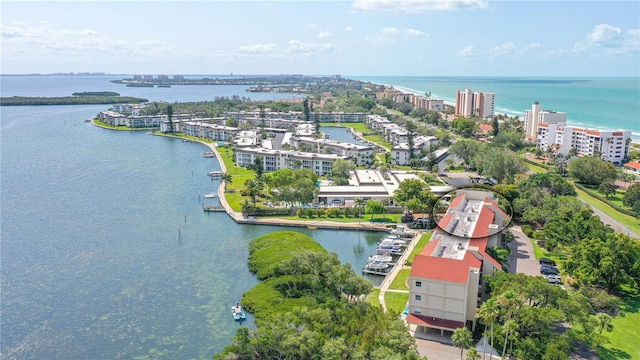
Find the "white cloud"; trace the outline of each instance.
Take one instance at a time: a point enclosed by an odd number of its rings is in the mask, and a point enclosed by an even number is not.
[[[277,44],[254,44],[252,45],[239,46],[238,48],[238,52],[244,54],[265,54],[274,52],[277,46]]]
[[[481,0],[404,0],[400,1],[396,0],[354,0],[351,8],[362,10],[376,12],[409,13],[421,13],[439,11],[447,11],[469,9],[483,9],[488,7],[488,2]]]
[[[640,48],[640,29],[630,29],[626,31],[618,27],[615,27],[608,24],[598,24],[593,27],[591,31],[586,34],[584,42],[578,42],[574,44],[573,52],[582,52],[592,50],[600,50],[607,54],[616,54],[637,53]]]
[[[319,39],[328,38],[326,37],[331,37],[331,32],[327,31],[320,31],[317,36]]]
[[[412,37],[423,37],[427,36],[427,34],[419,30],[409,28],[405,30],[408,35]]]
[[[493,49],[492,49],[491,53],[495,55],[510,55],[514,54],[515,50],[515,46],[512,42],[508,42],[498,46]]]
[[[467,57],[476,57],[478,56],[473,45],[469,45],[467,46],[466,46],[460,51],[460,55]]]
[[[350,32],[353,31],[353,27],[351,26],[346,26],[344,29],[344,31]]]
[[[337,50],[337,47],[331,43],[307,43],[301,42],[297,40],[290,40],[287,52],[291,54],[300,54],[306,56],[314,56],[318,54],[318,53],[329,52]]]
[[[405,37],[425,37],[428,35],[420,30],[412,29],[405,29],[401,30],[395,27],[387,27],[382,29],[376,33],[366,38],[366,42],[367,41],[375,45],[388,45],[396,43]]]

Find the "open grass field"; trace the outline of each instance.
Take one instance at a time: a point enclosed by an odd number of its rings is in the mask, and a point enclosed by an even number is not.
[[[409,268],[407,269],[403,269],[399,271],[393,280],[389,287],[389,289],[396,290],[409,290],[408,283],[408,281],[411,269]]]
[[[424,233],[418,241],[418,242],[409,256],[408,255],[407,262],[408,264],[412,264],[414,258],[416,254],[419,254],[428,243],[432,235],[431,231]]]
[[[377,306],[381,307],[379,300],[380,290],[379,288],[374,288],[370,294],[368,295],[367,296],[365,300],[366,301],[374,306]]]
[[[405,308],[409,299],[409,293],[390,292],[386,292],[384,297],[386,306],[388,310],[396,312],[399,315]]]
[[[617,316],[612,319],[613,331],[604,333],[611,343],[603,345],[596,350],[598,354],[603,360],[626,359],[640,359],[640,348],[637,343],[640,343],[640,292],[637,290],[633,291],[628,291],[622,298],[624,302],[623,309],[625,316]]]
[[[601,201],[590,196],[585,192],[581,190],[576,188],[576,190],[580,199],[604,212],[605,213],[615,219],[629,229],[637,234],[640,234],[640,219],[635,218],[619,212],[610,207]]]

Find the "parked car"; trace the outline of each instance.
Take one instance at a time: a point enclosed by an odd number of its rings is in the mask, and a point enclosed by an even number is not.
[[[544,266],[543,265],[540,269],[540,273],[544,275],[558,275],[559,273],[560,272],[556,269],[552,267]]]
[[[547,278],[550,283],[555,284],[561,284],[562,282],[561,277],[558,275],[550,274],[545,276],[547,277]]]
[[[556,266],[557,265],[555,261],[551,259],[544,257],[543,257],[539,259],[539,263],[542,264],[547,264],[552,266]]]

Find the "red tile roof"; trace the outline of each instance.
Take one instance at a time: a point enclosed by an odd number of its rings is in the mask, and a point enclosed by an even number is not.
[[[490,203],[490,207],[494,213],[498,212],[502,214],[505,218],[509,218],[510,216],[503,211],[498,205],[496,202],[491,199],[492,198],[487,197],[485,200],[486,203]]]
[[[455,215],[455,213],[453,212],[451,212],[438,221],[438,225],[441,229],[446,230],[451,220]]]
[[[458,328],[461,328],[465,326],[463,322],[432,317],[430,316],[413,314],[409,313],[407,319],[407,323],[413,324],[435,328],[439,328],[448,329],[452,331]]]
[[[481,261],[474,256],[469,252],[466,252],[462,260],[425,255],[416,255],[411,270],[410,276],[456,283],[466,284],[468,280],[469,271],[470,267],[481,268]]]
[[[627,167],[640,170],[640,160],[638,161],[630,162],[623,165],[626,167]]]
[[[486,206],[482,206],[475,225],[472,235],[473,238],[489,236],[489,227],[493,222],[494,217],[494,213]]]
[[[450,209],[452,209],[458,207],[461,203],[465,197],[465,193],[463,193],[459,195],[450,203],[449,208]]]

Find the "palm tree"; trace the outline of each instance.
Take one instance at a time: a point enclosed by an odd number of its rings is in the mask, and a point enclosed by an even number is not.
[[[493,350],[494,326],[499,314],[499,304],[495,299],[491,298],[482,304],[478,311],[478,316],[481,320],[485,326],[490,326],[490,345]],[[483,358],[487,357],[486,356],[486,339],[485,339],[483,351]]]
[[[354,200],[354,205],[357,209],[358,211],[358,217],[360,220],[361,216],[361,212],[364,207],[365,203],[363,199],[361,198],[357,198],[355,199]]]
[[[220,176],[220,180],[221,184],[229,184],[229,185],[233,183],[233,180],[232,175],[226,172],[222,172]],[[225,193],[226,191],[226,185],[225,187]]]
[[[172,105],[168,105],[167,108],[167,113],[169,125],[170,134],[174,132],[174,125],[172,120],[173,114],[173,107]]]
[[[505,325],[511,322],[511,319],[514,313],[515,308],[519,307],[521,302],[517,294],[514,290],[508,290],[499,296],[497,301],[499,305],[504,311],[506,316]],[[512,326],[506,326],[504,345],[502,353],[503,359],[505,355],[509,333],[509,331]]]
[[[452,340],[455,347],[460,347],[461,351],[460,359],[463,360],[463,350],[469,348],[473,344],[473,340],[472,333],[465,327],[460,328],[456,328],[452,336]]]

